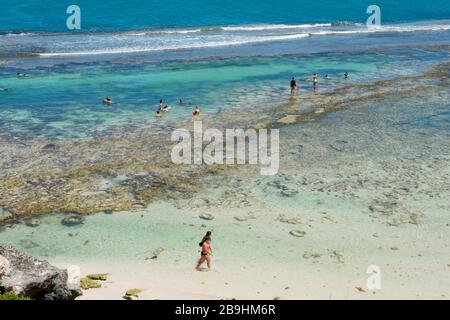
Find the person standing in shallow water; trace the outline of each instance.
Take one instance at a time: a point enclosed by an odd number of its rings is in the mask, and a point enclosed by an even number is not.
[[[193,116],[199,116],[200,114],[200,108],[197,106],[196,106],[193,112]]]
[[[293,76],[290,82],[291,94],[292,95],[294,95],[297,88],[296,82],[294,77]]]
[[[202,264],[206,261],[207,262],[208,270],[209,272],[211,269],[211,252],[212,254],[211,245],[211,231],[208,231],[205,235],[202,240],[199,244],[201,247],[201,255],[197,263],[196,270],[200,271],[200,268]]]

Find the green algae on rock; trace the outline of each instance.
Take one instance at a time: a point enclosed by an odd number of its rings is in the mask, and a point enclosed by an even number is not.
[[[83,290],[86,290],[94,288],[99,288],[102,286],[101,282],[94,280],[91,279],[87,277],[80,279],[80,285]]]
[[[126,291],[125,296],[128,297],[139,297],[139,295],[142,291],[142,289],[134,288],[132,289],[130,289]]]

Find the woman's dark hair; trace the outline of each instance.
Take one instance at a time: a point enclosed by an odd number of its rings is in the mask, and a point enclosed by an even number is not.
[[[210,240],[211,240],[211,233],[212,235],[211,231],[207,231],[205,235],[202,239],[200,243],[199,242],[199,246],[202,246],[205,241]]]

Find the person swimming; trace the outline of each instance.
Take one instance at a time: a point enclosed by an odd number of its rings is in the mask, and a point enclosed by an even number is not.
[[[160,99],[159,106],[159,110],[162,110],[163,108],[163,101],[164,100]]]
[[[180,97],[179,102],[180,103],[178,104],[183,105],[183,101]]]
[[[197,106],[196,106],[193,112],[193,116],[199,116],[200,114],[200,108]]]
[[[167,112],[171,110],[171,107],[167,105],[166,104],[163,108],[164,111]]]
[[[293,76],[290,82],[291,94],[292,96],[295,92],[297,88],[296,82],[294,77]]]
[[[108,98],[110,97],[105,97],[103,100],[103,104],[110,105],[113,103],[112,99]]]
[[[17,77],[28,77],[28,75],[23,73],[17,73],[17,75],[16,73]]]
[[[344,74],[344,78],[347,79],[348,79],[349,72],[348,74],[347,70]]]
[[[211,247],[211,231],[207,231],[201,242],[200,241],[199,245],[202,249],[201,250],[201,255],[198,261],[196,266],[196,270],[200,271],[200,267],[206,260],[208,268],[209,272],[211,269],[211,256],[212,252]]]
[[[328,74],[325,74],[324,78],[327,79],[329,78]]]
[[[7,88],[0,88],[0,91],[9,91],[9,89]]]
[[[159,118],[161,117],[161,112],[162,111],[158,110],[156,112],[156,117]]]

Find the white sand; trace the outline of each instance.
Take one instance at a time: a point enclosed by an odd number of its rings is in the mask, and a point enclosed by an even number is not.
[[[436,290],[435,277],[429,274],[421,273],[419,277],[408,281],[402,281],[408,278],[412,270],[404,270],[404,274],[398,274],[393,278],[389,276],[385,277],[380,290],[368,290],[366,286],[367,275],[362,272],[356,272],[349,276],[348,269],[343,269],[336,264],[336,270],[341,272],[325,273],[320,266],[302,269],[296,268],[291,268],[281,265],[265,265],[258,268],[250,265],[229,265],[218,261],[211,272],[194,270],[193,263],[184,267],[163,264],[156,260],[140,264],[119,264],[85,263],[80,265],[83,276],[94,273],[109,273],[108,281],[102,281],[102,288],[85,290],[79,300],[108,300],[121,299],[127,290],[135,288],[142,289],[139,299],[270,299],[277,297],[281,299],[442,299],[450,298],[449,289],[445,294],[440,290]],[[68,264],[59,263],[59,267],[64,267]],[[423,282],[431,280],[428,284]]]

